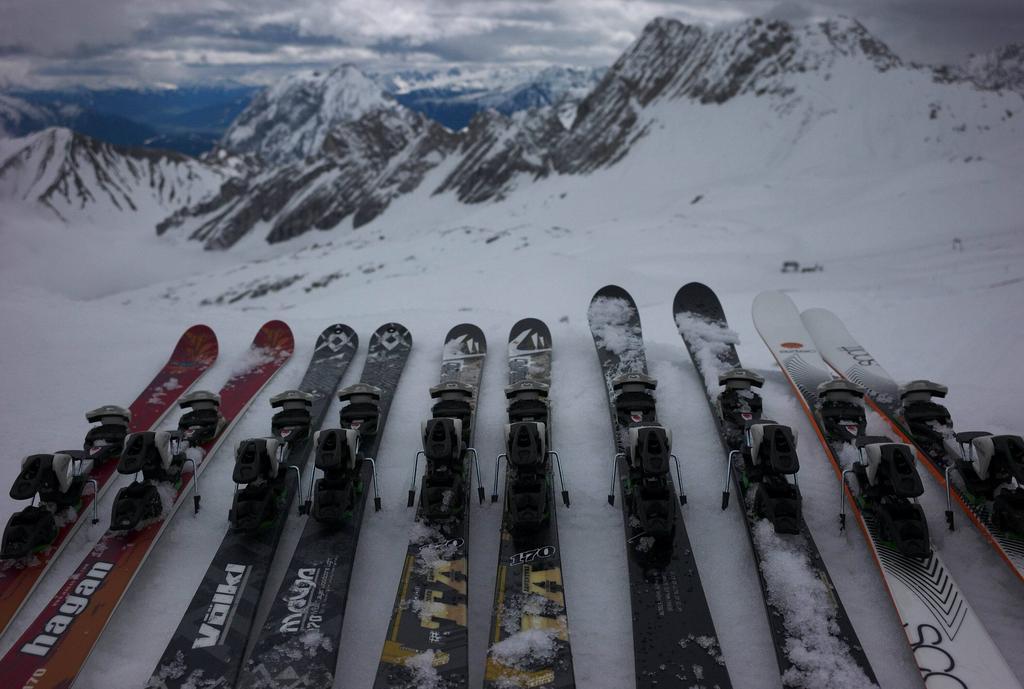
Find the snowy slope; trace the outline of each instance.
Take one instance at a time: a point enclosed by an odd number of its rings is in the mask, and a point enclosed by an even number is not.
[[[0,318],[10,324],[0,359],[5,391],[0,403],[0,485],[10,485],[21,455],[77,446],[86,427],[82,412],[103,403],[130,401],[183,329],[198,320],[213,325],[221,341],[221,359],[201,383],[216,390],[261,322],[275,316],[290,322],[298,340],[294,360],[241,421],[228,443],[268,432],[270,395],[298,384],[315,336],[332,321],[348,322],[365,340],[380,323],[396,319],[410,328],[415,344],[377,457],[385,510],[366,519],[341,646],[336,688],[363,689],[372,683],[413,515],[403,506],[421,421],[429,412],[428,387],[437,381],[441,339],[452,324],[469,320],[483,327],[494,353],[484,371],[477,442],[487,483],[502,442],[504,369],[500,354],[509,326],[524,315],[546,319],[554,337],[553,386],[556,439],[574,504],[559,514],[567,604],[578,686],[592,689],[633,687],[632,641],[620,512],[605,503],[612,440],[602,381],[586,320],[587,303],[596,289],[612,281],[628,288],[639,304],[663,422],[672,430],[689,496],[685,519],[730,671],[737,689],[774,689],[780,687],[742,520],[735,511],[719,511],[723,457],[702,390],[671,318],[671,297],[688,280],[704,281],[722,297],[744,364],[765,375],[765,414],[798,430],[805,517],[883,687],[921,686],[905,638],[859,532],[837,531],[838,484],[811,428],[750,322],[750,302],[761,289],[786,289],[801,308],[827,307],[901,382],[924,376],[950,385],[948,404],[958,428],[1022,433],[1020,360],[1024,341],[1024,198],[1024,138],[1020,134],[1020,96],[934,81],[929,73],[899,65],[858,42],[838,41],[846,52],[786,75],[756,70],[721,104],[679,94],[700,83],[699,72],[658,63],[657,41],[611,72],[603,88],[623,108],[592,107],[591,133],[617,128],[628,153],[586,174],[536,174],[548,162],[498,125],[476,146],[441,160],[372,221],[354,230],[347,220],[330,233],[303,234],[268,247],[269,221],[261,220],[227,252],[207,252],[171,231],[160,239],[130,223],[55,229],[6,200],[0,219]],[[213,458],[203,478],[203,512],[178,515],[130,591],[79,679],[82,689],[143,685],[223,535],[232,492],[230,451]],[[1024,657],[1019,653],[1021,585],[973,529],[942,529],[943,498],[925,474],[924,506],[939,551],[1019,678],[1024,678]],[[470,582],[471,685],[482,680],[500,514],[490,505],[472,509]],[[527,159],[537,167],[508,176],[500,202],[463,204],[455,191],[433,194],[470,157],[501,162],[496,173]],[[100,534],[96,526],[82,531],[0,644],[5,651]],[[824,267],[816,273],[780,273],[785,259]],[[634,60],[644,60],[666,78],[634,78]],[[297,517],[289,524],[282,552],[292,547],[302,527]],[[716,75],[741,74],[742,61],[717,66]],[[775,45],[773,29],[759,28],[759,45]],[[280,558],[267,590],[276,590],[285,562]],[[3,498],[0,519],[21,506]],[[815,45],[833,45],[828,33],[818,29]],[[344,381],[356,381],[361,355]]]
[[[481,113],[463,130],[449,135],[401,106],[365,112],[333,125],[328,135],[316,128],[320,154],[299,166],[271,168],[212,203],[184,211],[161,229],[183,227],[176,234],[203,240],[209,248],[227,248],[258,226],[271,228],[261,236],[273,243],[313,228],[331,229],[352,215],[352,227],[360,227],[386,211],[391,200],[424,187],[439,196],[451,192],[464,204],[500,200],[516,188],[551,175],[585,175],[635,157],[643,146],[676,151],[674,178],[696,173],[708,180],[755,174],[775,177],[783,166],[836,171],[890,168],[953,160],[972,162],[1020,145],[1024,97],[1017,92],[982,90],[965,78],[936,79],[931,69],[905,64],[855,20],[841,18],[795,27],[783,22],[748,21],[715,31],[666,19],[654,20],[580,104],[571,122],[549,107],[505,116],[493,111]],[[378,179],[382,162],[366,164],[367,150],[414,171],[366,201],[367,190],[340,188],[337,179]],[[281,85],[251,107],[258,112],[302,112],[314,99],[292,108],[293,91]],[[282,150],[308,150],[296,142],[309,131],[298,126]],[[334,203],[309,205],[302,199],[322,199],[327,188]],[[274,129],[264,142],[271,148],[283,145]],[[312,122],[329,122],[335,111],[326,108]],[[331,144],[352,141],[366,142],[356,146]],[[649,168],[641,177],[655,176]]]

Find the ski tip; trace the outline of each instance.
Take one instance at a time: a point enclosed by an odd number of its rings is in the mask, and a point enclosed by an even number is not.
[[[617,285],[611,284],[598,289],[593,296],[591,300],[592,302],[600,298],[614,298],[625,299],[631,303],[635,303],[631,295],[623,288]]]
[[[462,340],[470,340],[474,341],[473,354],[482,354],[486,352],[486,339],[482,330],[477,325],[469,323],[461,323],[451,328],[445,338],[445,342],[450,342]]]
[[[346,324],[336,323],[325,328],[318,337],[319,342],[330,339],[345,338],[349,341],[353,342],[355,346],[358,346],[358,336],[354,329]]]
[[[799,321],[799,312],[796,306],[790,297],[782,291],[772,290],[760,292],[754,299],[752,303],[752,315],[756,325],[759,314],[764,315],[770,314],[791,313]]]
[[[682,312],[694,310],[694,307],[704,302],[719,303],[717,297],[712,289],[703,283],[697,282],[691,282],[684,285],[677,291],[673,300],[673,313],[676,314]]]
[[[263,324],[258,332],[254,341],[254,346],[271,348],[291,354],[294,350],[294,337],[290,328],[284,321],[274,319]]]
[[[510,328],[509,339],[510,343],[515,342],[522,338],[524,334],[528,336],[534,336],[543,346],[538,348],[549,349],[551,346],[551,335],[550,330],[546,323],[538,318],[528,317],[519,320]]]
[[[389,322],[381,325],[374,331],[374,336],[389,343],[404,344],[411,348],[412,344],[412,337],[410,331],[402,324],[395,322]]]
[[[219,353],[219,344],[216,334],[210,326],[203,324],[195,324],[188,328],[180,337],[171,356],[171,360],[188,359],[195,359],[207,365],[211,365],[217,358]]]

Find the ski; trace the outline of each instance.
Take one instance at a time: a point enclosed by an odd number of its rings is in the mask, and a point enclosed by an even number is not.
[[[889,424],[893,431],[904,441],[914,445],[921,463],[947,492],[947,522],[950,529],[954,527],[951,503],[954,498],[975,526],[1020,579],[1024,581],[1024,440],[1019,436],[973,432],[956,434],[949,411],[932,398],[945,398],[947,387],[924,379],[913,381],[901,388],[866,349],[856,342],[840,319],[827,309],[804,310],[800,317],[825,361],[843,377],[865,387],[866,400]]]
[[[472,467],[477,457],[472,445],[480,380],[486,353],[486,341],[478,326],[462,323],[451,329],[446,337],[442,359],[440,384],[431,388],[432,416],[422,426],[423,451],[425,462],[415,520],[382,654],[373,689],[414,689],[425,686],[464,689],[468,684],[468,541]],[[416,461],[408,506],[416,502]],[[480,502],[485,498],[482,483],[477,489]]]
[[[229,516],[230,526],[193,598],[151,676],[147,686],[154,689],[203,689],[215,687],[233,687],[238,675],[265,582],[304,468],[313,449],[313,435],[323,422],[335,391],[359,347],[357,335],[347,325],[335,324],[322,331],[315,344],[312,358],[298,389],[272,396],[270,403],[275,412],[269,437],[244,440],[237,445],[233,477],[237,487]]]
[[[1017,688],[1021,686],[932,546],[924,513],[915,498],[923,493],[911,446],[883,436],[867,436],[862,387],[833,377],[828,365],[822,360],[792,301],[782,292],[762,292],[753,302],[753,323],[792,386],[839,477],[841,487],[868,544],[903,626],[926,688],[933,689],[955,686],[970,689],[993,687]]]
[[[795,480],[799,467],[795,431],[762,416],[763,403],[757,390],[765,382],[759,374],[742,368],[735,346],[739,337],[730,329],[723,309],[713,290],[700,283],[689,283],[678,290],[673,303],[673,317],[699,376],[726,455],[726,480],[721,508],[727,509],[730,494],[729,477],[741,501],[741,509],[757,570],[784,689],[812,687],[877,687],[877,680],[801,512],[802,496]]]
[[[187,411],[180,417],[177,430],[128,434],[117,467],[119,473],[143,476],[119,491],[113,502],[110,528],[0,662],[0,674],[10,686],[30,686],[41,689],[70,687],[158,538],[184,500],[185,494],[233,425],[253,399],[290,357],[293,347],[292,333],[282,321],[269,321],[259,330],[241,366],[216,394],[200,390],[181,397],[178,405]],[[193,495],[194,509],[199,510],[199,493]]]
[[[314,436],[314,469],[304,511],[309,514],[288,568],[236,684],[247,689],[322,689],[333,684],[354,559],[371,484],[376,495],[375,462],[390,407],[413,343],[409,331],[398,323],[387,323],[378,328],[371,337],[360,382],[342,389],[337,396],[346,404],[341,410],[339,427],[322,430]],[[232,687],[227,682],[194,685],[198,687]],[[380,509],[379,498],[374,498],[375,509]]]
[[[216,360],[218,352],[217,337],[207,325],[193,325],[180,337],[167,362],[126,410],[110,404],[86,413],[87,422],[98,424],[87,432],[82,451],[64,451],[48,455],[32,455],[26,458],[10,494],[15,500],[39,498],[39,502],[13,515],[4,531],[0,560],[0,635],[4,632],[47,571],[80,526],[90,507],[95,514],[100,499],[114,476],[125,436],[129,433],[150,430],[160,423],[176,402]]]
[[[484,681],[486,689],[538,688],[565,689],[575,688],[556,519],[553,463],[557,466],[558,456],[552,449],[551,407],[549,397],[552,357],[552,339],[546,323],[529,317],[516,323],[511,329],[508,344],[508,385],[505,390],[509,420],[505,427],[506,450],[496,461],[492,502],[497,502],[500,459],[505,458],[506,475],[504,504],[492,618]],[[569,507],[569,497],[562,484],[562,502]]]
[[[678,496],[669,469],[674,462],[679,480],[679,463],[671,452],[671,433],[657,421],[654,392],[657,382],[648,375],[639,312],[631,296],[620,287],[611,284],[597,291],[590,304],[588,317],[607,391],[615,449],[609,504],[614,504],[615,476],[619,478],[628,564],[637,688],[642,689],[688,688],[697,684],[724,689],[732,686],[679,507],[686,502],[680,485]]]

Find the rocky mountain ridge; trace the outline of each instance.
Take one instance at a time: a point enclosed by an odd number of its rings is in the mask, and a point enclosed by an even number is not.
[[[349,221],[354,229],[373,221],[397,198],[414,193],[427,198],[451,193],[461,203],[497,201],[531,181],[555,175],[586,175],[618,164],[646,140],[661,142],[654,147],[682,147],[699,139],[720,140],[724,152],[756,126],[773,132],[750,140],[746,149],[715,161],[707,174],[749,174],[767,164],[762,149],[773,148],[771,166],[781,159],[820,155],[822,145],[807,143],[820,136],[848,137],[851,129],[840,124],[841,113],[863,113],[862,140],[836,143],[842,154],[814,164],[848,164],[848,157],[899,155],[917,160],[979,157],[996,131],[1024,107],[1020,94],[988,91],[964,75],[937,76],[929,69],[905,63],[854,19],[838,18],[801,26],[753,18],[716,31],[663,18],[652,21],[579,104],[570,122],[551,105],[505,115],[493,109],[479,113],[466,128],[455,133],[402,104],[350,64],[325,73],[291,75],[263,93],[232,125],[217,155],[205,160],[217,166],[222,158],[249,161],[232,167],[215,192],[177,207],[157,224],[157,232],[200,241],[209,249],[226,249],[254,231],[273,244],[315,229],[328,230]],[[976,73],[998,72],[986,62]],[[735,129],[721,129],[727,114]],[[1013,65],[1013,53],[997,65]]]
[[[154,212],[166,214],[198,202],[240,171],[225,162],[203,162],[180,153],[123,147],[105,143],[63,128],[54,127],[20,138],[0,140],[0,200],[32,201],[50,209],[64,221],[79,213],[106,212]]]

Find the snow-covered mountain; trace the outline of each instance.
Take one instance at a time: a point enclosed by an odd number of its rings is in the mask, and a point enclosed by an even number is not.
[[[211,193],[227,177],[233,174],[229,166],[201,162],[179,153],[122,147],[104,143],[66,129],[54,127],[19,138],[0,139],[0,201],[35,202],[51,210],[62,220],[79,219],[84,215],[96,218],[127,212],[143,217],[170,213],[181,207],[190,206]]]
[[[223,137],[220,152],[201,163],[175,159],[202,178],[227,179],[227,184],[198,184],[191,194],[175,193],[175,205],[142,220],[162,235],[199,240],[206,248],[225,249],[254,232],[258,241],[282,242],[314,229],[357,228],[375,220],[399,198],[412,197],[417,204],[437,204],[448,194],[462,204],[496,201],[537,180],[559,175],[589,175],[631,159],[632,184],[645,184],[653,178],[699,178],[706,183],[738,176],[789,174],[795,170],[889,170],[937,161],[971,163],[1019,146],[1024,97],[1006,87],[1019,65],[1019,52],[1009,49],[977,62],[972,72],[938,74],[931,68],[905,63],[854,19],[840,18],[800,26],[754,18],[715,31],[665,18],[654,20],[573,109],[571,119],[555,103],[504,115],[495,108],[479,112],[467,128],[454,133],[382,90],[382,76],[368,77],[353,66],[288,76],[256,97]],[[522,73],[394,73],[384,85],[400,94],[420,93],[434,89],[461,89],[467,97],[532,92],[520,90]],[[533,75],[535,83],[548,83],[545,93],[576,97],[593,74],[556,69]],[[27,187],[43,176],[26,163],[9,188]],[[226,172],[221,158],[243,153],[249,162]],[[82,208],[102,195],[86,194],[77,203]],[[133,208],[123,192],[116,207]]]
[[[174,232],[203,242],[208,249],[229,248],[256,227],[270,227],[265,237],[268,242],[281,242],[313,229],[331,229],[350,216],[355,227],[376,218],[395,197],[418,187],[425,173],[439,163],[454,149],[455,137],[443,127],[422,114],[394,105],[370,109],[332,129],[311,124],[303,130],[303,140],[289,140],[284,147],[305,146],[321,136],[318,155],[281,165],[271,165],[251,175],[235,179],[221,187],[218,193],[198,204],[180,210],[157,225],[158,233]],[[277,145],[263,147],[260,152],[283,152]],[[277,104],[268,106],[267,111],[277,108]]]
[[[252,153],[269,163],[285,163],[321,155],[324,142],[331,130],[345,123],[356,121],[369,112],[395,109],[396,102],[354,66],[343,65],[326,72],[314,71],[288,75],[257,95],[226,132],[221,142],[223,148],[234,153]]]
[[[503,199],[513,188],[550,175],[588,174],[623,161],[645,139],[653,149],[677,152],[664,171],[638,160],[647,175],[674,174],[697,165],[706,179],[777,171],[780,166],[843,168],[918,164],[930,160],[977,160],[1017,139],[1023,101],[1018,93],[980,90],[967,78],[936,80],[931,70],[906,64],[855,20],[842,18],[800,26],[755,19],[715,31],[666,19],[654,20],[582,101],[569,127],[552,107],[535,109],[505,116],[495,111],[480,113],[466,129],[451,135],[384,95],[352,66],[311,81],[291,77],[262,95],[225,138],[225,146],[258,153],[272,161],[304,156],[303,162],[269,169],[223,190],[217,198],[178,213],[159,227],[204,241],[208,248],[226,248],[257,226],[268,242],[282,241],[314,228],[330,229],[351,216],[353,228],[375,219],[396,197],[418,191],[429,196],[451,192],[464,204]],[[352,84],[352,94],[340,96],[343,84]]]
[[[0,420],[1,486],[10,486],[25,455],[80,444],[84,409],[132,400],[184,328],[200,320],[216,329],[222,355],[200,384],[215,390],[234,369],[260,322],[282,317],[297,335],[294,359],[238,421],[222,450],[204,462],[202,510],[179,510],[99,640],[76,683],[83,689],[144,686],[225,532],[234,489],[231,448],[241,439],[268,433],[271,395],[299,385],[317,335],[328,323],[346,322],[361,335],[361,350],[344,383],[359,379],[367,336],[383,322],[402,322],[416,343],[395,397],[376,463],[384,509],[364,520],[341,640],[335,689],[364,689],[373,683],[414,515],[403,506],[446,330],[460,321],[479,324],[489,341],[474,442],[483,460],[504,450],[507,369],[503,355],[508,326],[526,315],[544,319],[553,329],[554,440],[573,499],[558,515],[563,580],[578,687],[612,689],[634,686],[632,629],[621,511],[606,504],[612,447],[606,393],[587,323],[587,301],[605,283],[621,284],[638,300],[661,421],[671,430],[689,500],[683,516],[734,689],[782,689],[748,535],[736,506],[720,510],[723,455],[703,391],[671,317],[672,295],[686,281],[705,281],[721,296],[744,366],[763,375],[765,415],[794,428],[799,438],[801,507],[882,688],[922,686],[904,630],[858,529],[838,530],[839,484],[810,422],[751,323],[750,302],[762,289],[785,289],[801,308],[831,308],[901,383],[924,377],[949,385],[948,405],[959,429],[1021,434],[1024,342],[1024,196],[1024,108],[1019,93],[985,89],[959,75],[949,80],[895,58],[849,20],[795,27],[751,21],[712,32],[662,20],[651,25],[605,76],[569,127],[546,108],[510,116],[488,111],[462,133],[432,128],[399,107],[369,112],[331,129],[312,158],[282,166],[211,157],[203,166],[232,166],[201,203],[192,203],[158,238],[151,228],[171,213],[135,186],[137,211],[117,211],[105,200],[67,210],[68,224],[31,216],[5,197],[0,203],[0,321],[7,324],[0,366],[7,403]],[[945,493],[924,470],[922,503],[937,550],[1018,678],[1022,678],[1020,582],[965,518],[945,529]],[[473,506],[470,536],[474,575],[467,580],[470,687],[484,684],[501,519],[500,505]],[[0,643],[0,653],[11,646],[95,544],[110,510],[110,493],[100,504],[101,525],[83,527]],[[292,515],[265,589],[276,591],[305,522]],[[779,272],[785,260],[823,267],[807,273]],[[0,522],[25,504],[0,496]],[[343,218],[332,230],[280,238]],[[493,462],[481,462],[486,484],[496,477]],[[89,209],[108,209],[101,222],[88,223]],[[919,660],[935,660],[927,643],[916,650]],[[883,429],[869,410],[869,433]]]

